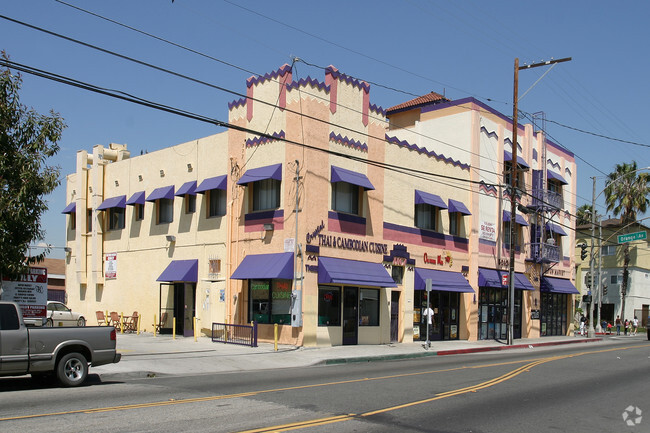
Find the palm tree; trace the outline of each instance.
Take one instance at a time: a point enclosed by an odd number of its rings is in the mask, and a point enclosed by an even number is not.
[[[576,214],[576,226],[591,224],[592,220],[592,206],[588,204],[584,204],[578,208]]]
[[[605,189],[607,209],[609,211],[613,211],[615,216],[621,216],[621,224],[628,224],[637,220],[637,213],[645,213],[650,203],[648,196],[650,193],[650,175],[647,173],[638,173],[637,163],[634,161],[630,163],[617,164],[614,172],[609,174]]]

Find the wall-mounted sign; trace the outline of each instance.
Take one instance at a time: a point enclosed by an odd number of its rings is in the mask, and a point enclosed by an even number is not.
[[[105,253],[105,272],[104,279],[116,279],[117,275],[117,253]]]
[[[443,253],[439,255],[435,256],[430,256],[426,253],[424,253],[423,262],[429,264],[439,265],[441,266],[446,264],[451,267],[453,264],[453,259],[450,252],[444,250]]]
[[[496,242],[497,237],[496,224],[492,222],[484,221],[480,223],[479,234],[479,238],[482,239],[494,242]]]
[[[540,318],[540,310],[536,309],[538,310],[531,310],[531,319],[535,320],[539,320]]]
[[[388,254],[388,248],[387,244],[371,242],[359,239],[348,238],[343,236],[333,235],[321,234],[324,228],[324,222],[323,222],[313,231],[306,234],[306,241],[308,244],[315,240],[318,247],[334,248],[385,255]]]

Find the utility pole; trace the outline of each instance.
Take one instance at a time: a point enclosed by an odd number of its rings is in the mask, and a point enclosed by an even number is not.
[[[510,189],[511,207],[510,217],[509,274],[508,301],[507,342],[508,346],[513,344],[514,323],[514,305],[515,255],[515,241],[514,237],[516,233],[516,189],[518,173],[518,165],[517,156],[518,146],[517,142],[518,124],[518,78],[519,70],[526,69],[554,64],[571,60],[571,57],[560,59],[537,63],[519,67],[519,58],[515,58],[514,67],[513,109],[512,140],[512,151]],[[546,170],[546,161],[544,161],[542,169]]]
[[[588,338],[593,338],[595,335],[593,324],[594,302],[593,292],[594,284],[594,276],[595,258],[594,254],[595,240],[595,230],[596,210],[595,206],[596,194],[596,177],[592,177],[593,182],[592,193],[591,229],[591,243],[590,264],[591,286],[588,294],[591,300],[589,304],[589,317]]]

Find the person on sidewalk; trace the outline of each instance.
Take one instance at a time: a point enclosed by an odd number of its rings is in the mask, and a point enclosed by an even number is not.
[[[628,335],[629,323],[628,319],[625,319],[623,323],[624,331],[624,336],[626,336]]]
[[[607,331],[608,335],[611,335],[612,333],[612,328],[613,328],[612,324],[608,322],[607,325]]]
[[[638,325],[638,317],[637,319],[636,315],[632,321],[632,335],[637,335]]]
[[[580,335],[583,336],[584,336],[586,323],[586,317],[583,315],[582,314],[580,321]]]
[[[427,308],[424,309],[422,315],[423,313],[423,318],[426,317],[427,319],[429,334],[429,340],[431,340],[431,335],[433,332],[433,322],[434,312],[432,308],[431,309],[431,304],[429,303]]]
[[[615,335],[620,335],[621,325],[621,321],[620,316],[617,316],[616,321],[615,319],[616,330],[617,334]]]

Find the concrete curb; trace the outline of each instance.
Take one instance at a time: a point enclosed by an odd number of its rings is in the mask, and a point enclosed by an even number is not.
[[[568,341],[558,341],[541,343],[527,344],[521,344],[509,346],[485,347],[479,347],[464,349],[458,349],[444,350],[433,352],[410,353],[391,355],[363,356],[359,357],[325,359],[315,364],[317,365],[330,365],[379,361],[407,359],[414,359],[435,356],[441,356],[484,352],[531,348],[540,347],[581,343],[590,343],[602,341],[602,338],[595,338],[591,339],[583,339]]]

